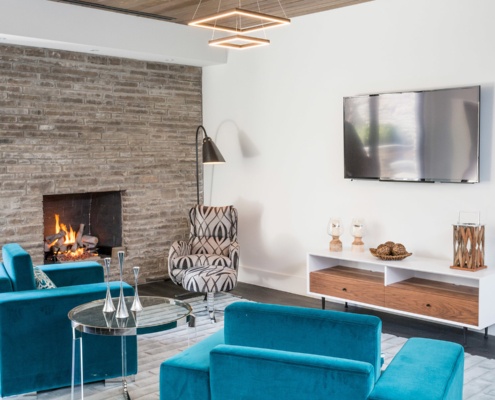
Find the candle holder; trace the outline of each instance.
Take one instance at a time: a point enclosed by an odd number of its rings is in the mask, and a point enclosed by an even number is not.
[[[362,238],[364,234],[364,220],[361,218],[354,218],[352,221],[351,229],[351,233],[354,238],[354,240],[352,243],[351,250],[354,252],[364,252],[364,243],[362,240]]]
[[[484,262],[485,234],[485,226],[480,223],[480,217],[479,213],[471,212],[459,212],[458,222],[453,227],[453,264],[450,268],[468,271],[476,271],[487,268]]]
[[[332,238],[329,244],[329,250],[332,252],[342,252],[342,242],[340,241],[340,237],[344,231],[340,218],[331,218],[328,224],[327,229],[328,233]]]
[[[113,320],[115,316],[115,312],[113,311],[111,312],[105,312],[103,313],[105,321],[107,327],[110,328],[112,327]]]
[[[118,254],[118,258],[120,273],[120,292],[118,304],[116,314],[116,318],[121,318],[119,319],[127,318],[130,316],[129,315],[125,301],[125,299],[123,291],[123,278],[124,256],[124,252],[119,250]]]
[[[136,265],[133,269],[135,281],[135,290],[134,299],[131,307],[131,311],[138,312],[143,310],[143,307],[140,301],[138,293],[138,278],[140,267]]]
[[[106,258],[104,259],[104,263],[106,274],[106,278],[107,288],[105,301],[104,305],[103,310],[104,313],[108,313],[115,312],[115,308],[111,295],[109,281],[111,258]]]

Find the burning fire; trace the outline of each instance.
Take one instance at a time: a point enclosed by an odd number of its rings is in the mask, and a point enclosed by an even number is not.
[[[53,247],[57,256],[58,261],[76,261],[85,259],[98,255],[90,251],[83,243],[86,236],[82,236],[82,232],[84,225],[81,225],[79,233],[73,230],[72,226],[67,227],[64,223],[61,223],[59,214],[55,214],[55,235],[51,235],[51,237],[58,235],[54,240],[46,241],[49,245],[50,250]],[[93,238],[94,247],[97,242],[97,238]]]
[[[66,245],[71,245],[75,243],[76,241],[76,233],[70,225],[68,230],[65,224],[59,222],[60,218],[58,214],[55,214],[55,222],[56,220],[55,229],[55,233],[57,234],[62,230],[66,233],[64,243]]]
[[[62,262],[73,261],[79,261],[96,255],[96,253],[92,253],[88,251],[84,248],[80,247],[76,251],[72,251],[70,250],[64,253],[58,254],[57,259]]]

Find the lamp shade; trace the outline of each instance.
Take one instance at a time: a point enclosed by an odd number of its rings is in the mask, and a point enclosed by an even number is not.
[[[202,155],[203,153],[203,164],[216,164],[225,163],[225,160],[217,147],[210,137],[206,136],[203,140]]]
[[[200,131],[202,131],[204,136],[203,141],[202,151],[203,157],[203,164],[218,164],[225,163],[225,160],[217,147],[211,139],[207,134],[205,129],[201,124],[196,131],[196,172],[197,194],[197,204],[200,204],[199,176],[198,143],[198,139]]]

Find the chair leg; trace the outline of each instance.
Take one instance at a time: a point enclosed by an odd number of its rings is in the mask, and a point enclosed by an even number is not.
[[[207,292],[207,296],[206,294],[207,300],[207,308],[210,318],[211,323],[216,323],[215,313],[214,304],[214,292]]]

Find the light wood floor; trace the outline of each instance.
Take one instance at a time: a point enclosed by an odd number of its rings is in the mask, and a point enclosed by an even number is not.
[[[397,336],[408,338],[413,337],[424,337],[451,341],[463,344],[466,352],[488,358],[495,359],[495,336],[489,335],[488,339],[484,339],[484,334],[476,331],[468,331],[465,342],[463,329],[456,327],[403,317],[392,314],[351,306],[346,310],[342,304],[334,303],[326,301],[326,308],[335,310],[376,315],[381,318],[383,326],[383,332]],[[313,298],[239,282],[237,286],[231,293],[249,300],[267,303],[299,306],[313,308],[321,308],[321,300]],[[139,287],[139,293],[143,295],[157,295],[169,297],[184,296],[184,301],[189,293],[169,280],[144,284]]]

